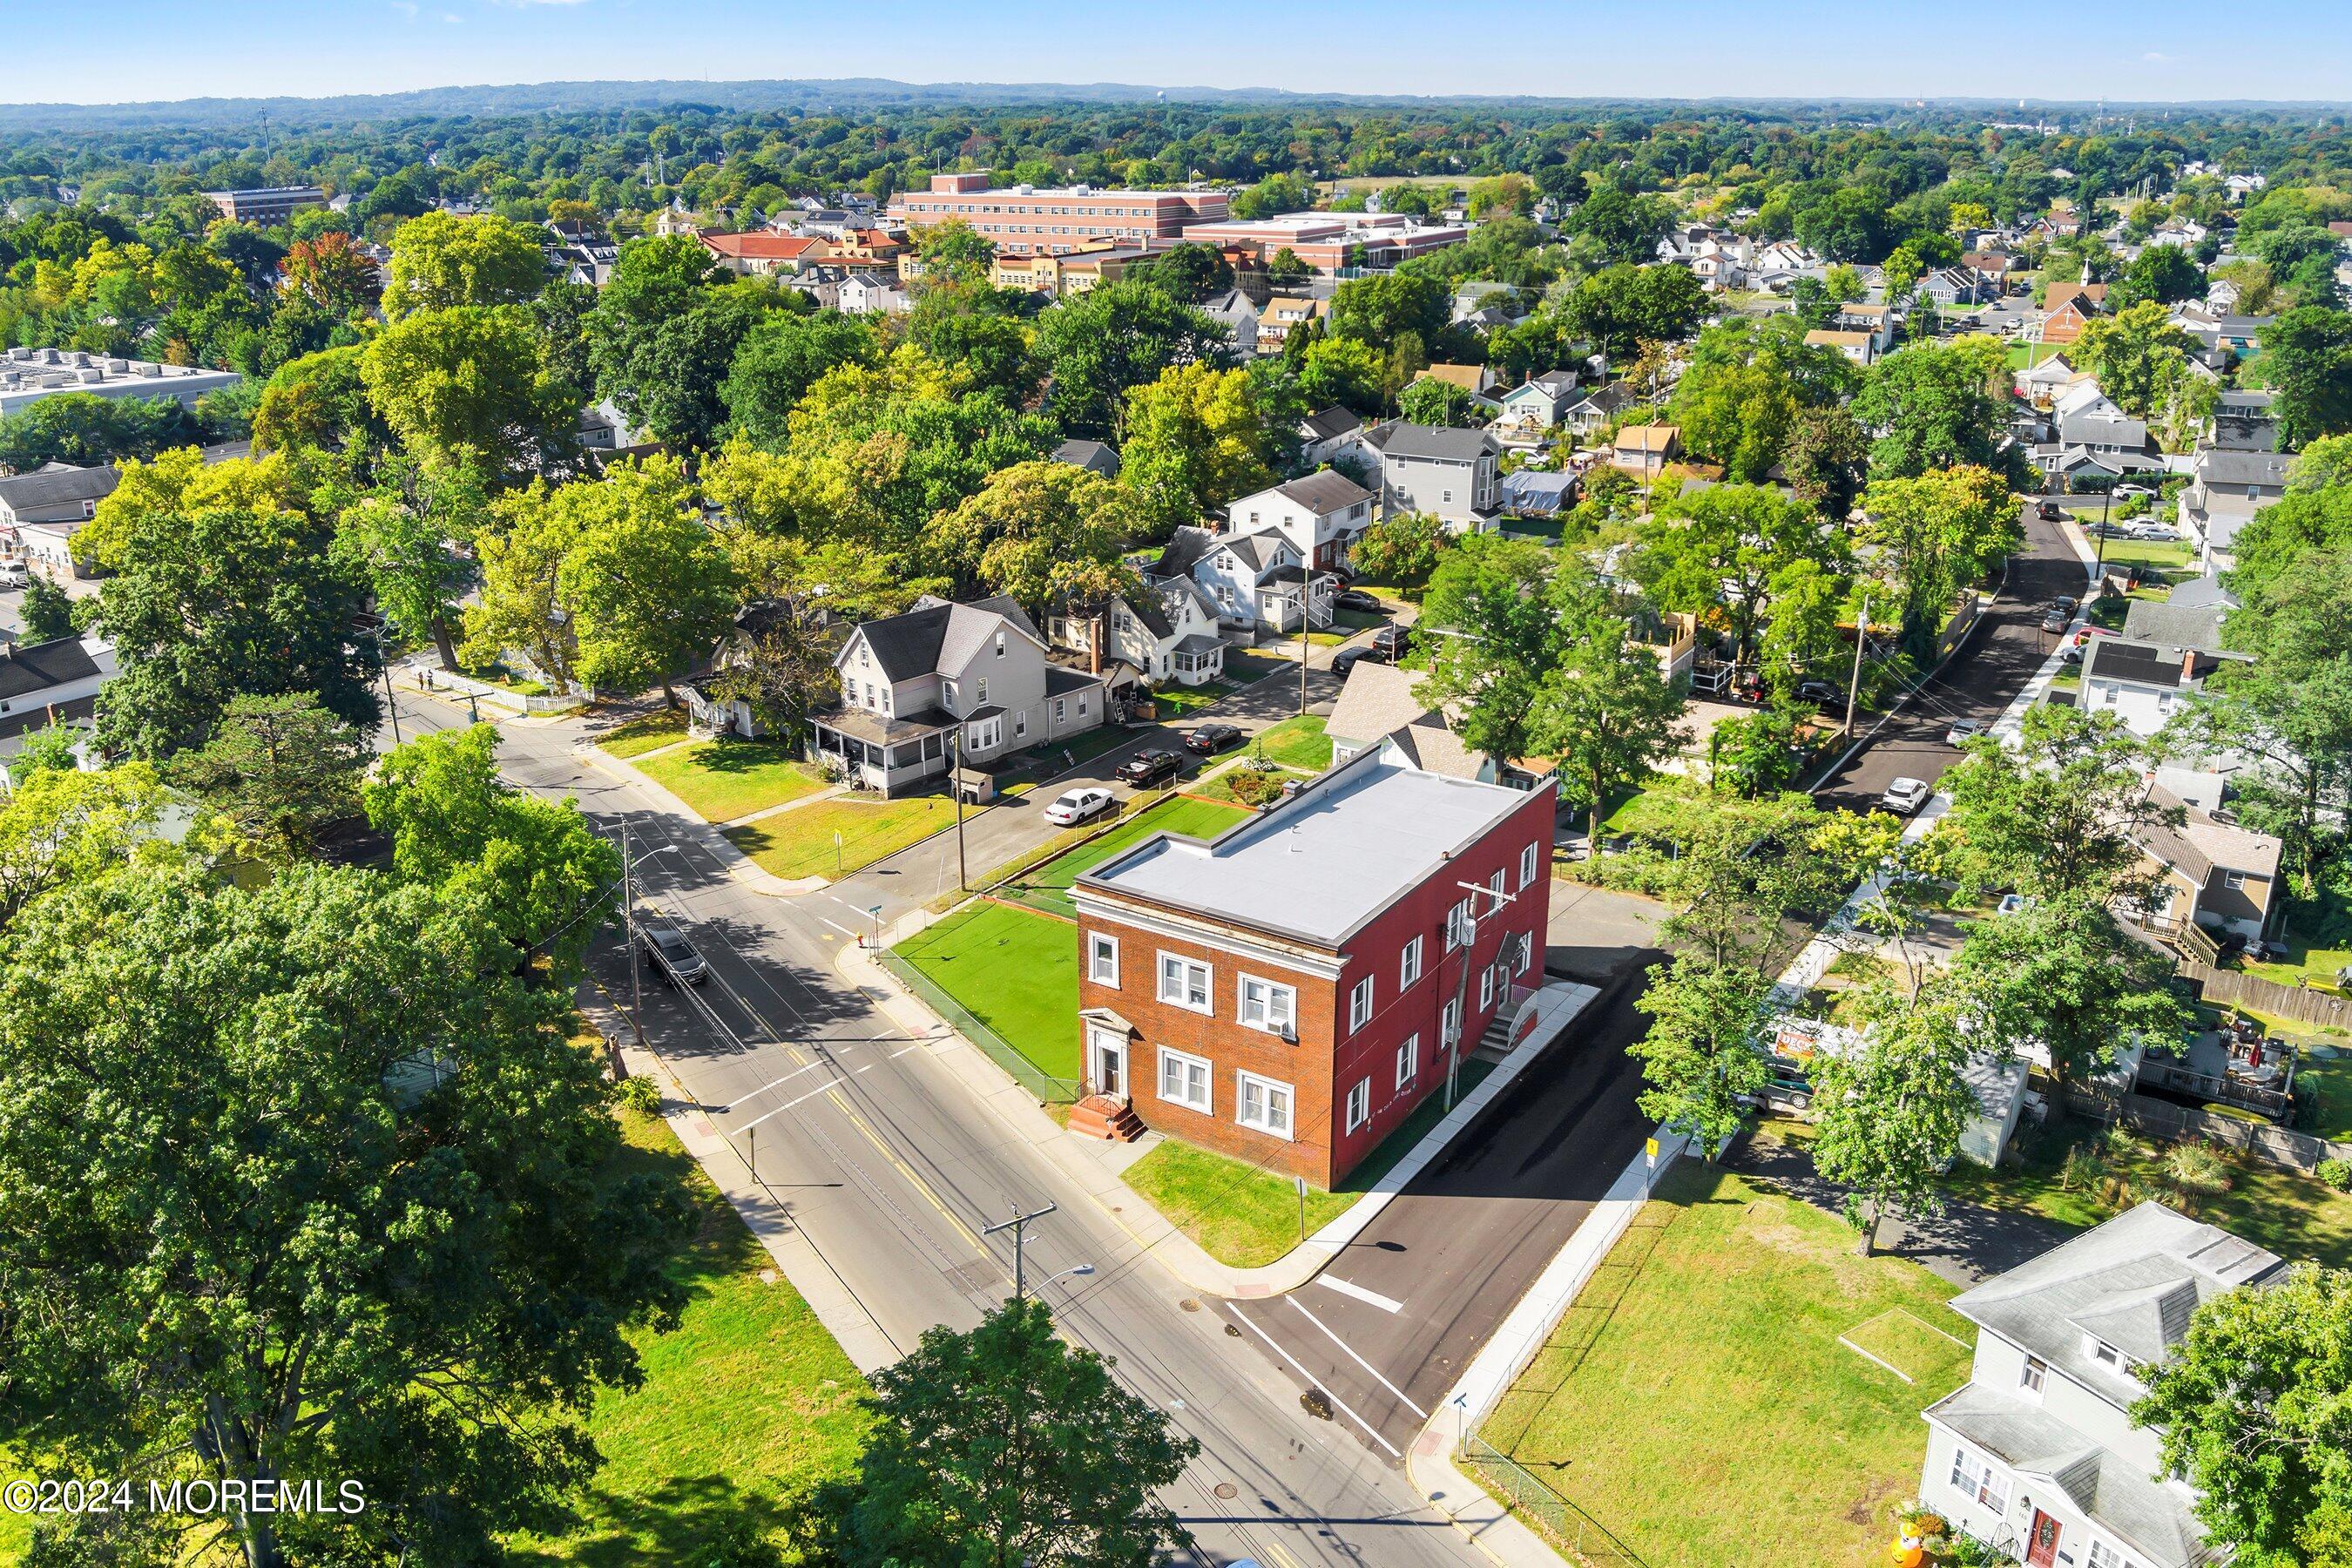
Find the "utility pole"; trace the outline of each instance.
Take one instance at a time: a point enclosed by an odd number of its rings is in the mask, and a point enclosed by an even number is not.
[[[955,728],[950,730],[949,738],[950,782],[955,816],[960,891],[969,891],[961,807],[962,800],[960,778],[961,727],[960,721]]]
[[[628,826],[625,818],[622,826],[622,847],[624,858],[623,885],[626,937],[632,985],[631,1020],[634,1042],[641,1050],[646,1045],[642,1026],[642,958],[639,950],[635,925],[632,858]]]
[[[1466,990],[1473,962],[1479,921],[1475,900],[1482,895],[1496,901],[1495,913],[1499,913],[1501,907],[1516,901],[1516,894],[1499,893],[1489,884],[1463,881],[1456,885],[1472,892],[1462,946],[1463,964],[1458,976],[1453,1026],[1447,1039],[1448,1058],[1445,1107],[1450,1112],[1455,1102],[1461,1040],[1466,1031]],[[1453,915],[1449,910],[1448,923],[1450,928]]]
[[[1010,1219],[983,1228],[982,1234],[988,1237],[1011,1228],[1015,1238],[1015,1301],[1019,1301],[1025,1295],[1025,1226],[1030,1223],[1056,1212],[1057,1205],[1049,1202],[1042,1209],[1026,1213],[1017,1210]]]
[[[1867,641],[1869,596],[1865,590],[1862,599],[1858,621],[1855,651],[1851,673],[1843,731],[1844,737],[1850,740],[1853,734],[1854,713],[1858,694],[1859,671]]]
[[[1300,632],[1301,651],[1299,665],[1299,714],[1306,715],[1308,706],[1308,668],[1312,644],[1308,637],[1308,623],[1306,606],[1307,590],[1302,586]]]

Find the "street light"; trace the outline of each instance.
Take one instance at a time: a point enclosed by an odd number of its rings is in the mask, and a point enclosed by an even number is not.
[[[1062,1279],[1075,1277],[1090,1277],[1096,1273],[1096,1267],[1089,1262],[1059,1272],[1050,1277],[1040,1285],[1039,1289],[1041,1296],[1046,1288]]]

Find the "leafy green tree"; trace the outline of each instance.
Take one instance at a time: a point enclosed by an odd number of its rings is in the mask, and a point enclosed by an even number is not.
[[[1779,316],[1760,326],[1744,316],[1703,330],[1671,402],[1672,415],[1687,450],[1724,465],[1729,477],[1744,483],[1762,483],[1785,457],[1799,416],[1808,409],[1835,406],[1853,378],[1853,367],[1836,351],[1805,344],[1795,316]]]
[[[1950,972],[1997,1047],[2018,1054],[2035,1045],[2047,1050],[2051,1076],[2063,1089],[2114,1061],[2135,1037],[2170,1044],[2189,1020],[2189,1011],[2169,986],[2172,960],[2125,929],[2097,893],[2071,889],[2040,896],[2015,915],[1970,926]]]
[[[158,760],[209,739],[224,709],[235,694],[315,693],[330,712],[363,730],[373,730],[381,713],[371,683],[378,669],[378,651],[371,640],[353,637],[352,624],[366,602],[366,584],[333,547],[331,529],[300,512],[245,506],[210,506],[133,514],[112,576],[101,589],[96,626],[115,646],[121,671],[99,696],[99,731],[108,752]]]
[[[253,889],[210,882],[195,870],[128,873],[60,889],[19,914],[0,997],[0,1419],[37,1451],[65,1451],[96,1472],[248,1483],[326,1476],[363,1489],[364,1512],[321,1516],[230,1503],[217,1521],[139,1511],[124,1526],[174,1559],[195,1544],[194,1525],[225,1527],[226,1548],[252,1568],[320,1560],[349,1564],[489,1562],[509,1531],[556,1523],[555,1501],[593,1472],[597,1456],[579,1421],[598,1386],[632,1387],[641,1375],[625,1329],[674,1324],[684,1293],[663,1266],[688,1228],[682,1198],[653,1178],[616,1174],[620,1142],[595,1059],[569,1040],[570,990],[529,986],[500,960],[490,909],[352,871],[298,867]]]
[[[1615,363],[1634,359],[1644,342],[1675,342],[1691,335],[1703,319],[1707,307],[1702,284],[1687,268],[1669,265],[1638,266],[1612,265],[1583,279],[1560,305],[1565,322]]]
[[[1234,288],[1234,268],[1215,247],[1188,241],[1129,267],[1124,275],[1128,279],[1148,281],[1181,303],[1195,305]]]
[[[751,330],[735,352],[719,395],[728,413],[729,428],[773,451],[785,445],[791,415],[819,378],[842,364],[872,364],[880,357],[880,346],[870,326],[861,319],[832,310],[803,315],[779,312],[768,315]]]
[[[1412,424],[1444,427],[1466,427],[1480,422],[1480,411],[1470,391],[1458,384],[1426,374],[1405,387],[1399,398],[1401,417]]]
[[[1546,599],[1559,623],[1560,657],[1548,671],[1538,701],[1529,741],[1536,753],[1556,757],[1567,801],[1585,807],[1591,834],[1597,843],[1601,816],[1612,794],[1638,784],[1678,749],[1685,692],[1665,677],[1654,650],[1633,640],[1623,606],[1611,589],[1580,563],[1563,563],[1550,580]]]
[[[436,471],[404,460],[389,466],[385,483],[342,510],[335,543],[370,584],[378,607],[404,641],[431,641],[446,670],[457,670],[454,632],[460,619],[457,602],[472,580],[472,569],[457,546],[470,542],[484,524],[488,501],[478,477],[467,468]]]
[[[1735,662],[1747,660],[1771,610],[1770,590],[1778,574],[1798,561],[1817,563],[1835,572],[1847,564],[1843,535],[1824,527],[1815,515],[1763,485],[1726,484],[1681,493],[1664,502],[1638,534],[1633,573],[1654,602],[1663,609],[1685,612],[1722,624],[1730,634]]]
[[[1996,339],[1969,335],[1948,344],[1910,344],[1877,361],[1851,405],[1852,416],[1865,429],[1877,432],[1870,445],[1870,470],[1874,479],[1914,478],[1937,468],[1965,466],[2004,471],[2008,462],[2001,448],[2008,428],[2006,350]]]
[[[408,452],[429,468],[469,468],[500,479],[529,474],[570,449],[581,405],[580,391],[554,378],[543,360],[531,316],[521,307],[509,305],[417,310],[385,327],[370,341],[361,359],[361,374],[372,404]]]
[[[557,569],[557,597],[567,612],[577,647],[579,677],[587,684],[630,692],[658,683],[667,706],[677,706],[672,679],[711,650],[739,603],[729,559],[693,510],[693,495],[677,459],[656,457],[644,463],[625,462],[609,470],[601,482],[566,485],[555,492],[552,507],[568,513],[575,536]]]
[[[1507,216],[1524,217],[1533,210],[1538,193],[1533,182],[1525,175],[1515,172],[1507,172],[1502,174],[1474,182],[1468,191],[1467,212],[1473,219],[1486,220]]]
[[[1801,724],[1810,713],[1780,700],[1768,707],[1719,721],[1707,732],[1707,777],[1714,788],[1749,799],[1776,795],[1795,785],[1806,754],[1801,743]]]
[[[2352,489],[2352,435],[2325,437],[2305,445],[2290,465],[2286,487],[2292,491]]]
[[[1841,627],[1853,582],[1850,571],[1836,551],[1826,551],[1822,558],[1792,558],[1778,566],[1765,582],[1763,594],[1770,616],[1757,643],[1759,660],[1767,687],[1783,702],[1793,702],[1799,683],[1845,661],[1852,649]]]
[[[1941,1174],[1958,1155],[1961,1135],[1978,1111],[1977,1097],[1963,1075],[1969,1052],[1960,1000],[1946,987],[1936,985],[1918,997],[1905,997],[1881,986],[1862,998],[1862,1038],[1856,1049],[1818,1052],[1811,1068],[1818,1130],[1811,1148],[1819,1174],[1848,1186],[1847,1215],[1860,1232],[1858,1251],[1872,1257],[1881,1222],[1889,1214],[1916,1216],[1941,1212]]]
[[[1454,548],[1454,540],[1442,521],[1427,513],[1399,513],[1373,521],[1359,537],[1351,556],[1360,576],[1394,585],[1410,596],[1430,581],[1446,555]]]
[[[2149,300],[2094,319],[2084,327],[2076,349],[2083,368],[2098,376],[2100,389],[2127,414],[2143,419],[2152,416],[2167,383],[2168,367],[2175,374],[2198,344],[2187,332],[2173,325],[2164,306]]]
[[[1275,483],[1271,435],[1274,424],[1262,405],[1259,384],[1246,371],[1223,371],[1198,362],[1169,367],[1153,381],[1127,393],[1120,486],[1135,497],[1152,527],[1161,532],[1218,514],[1231,502]]]
[[[1331,338],[1352,339],[1391,353],[1404,337],[1414,335],[1424,348],[1446,343],[1451,334],[1451,292],[1442,279],[1421,273],[1397,271],[1347,279],[1333,291],[1328,320]]]
[[[1230,203],[1229,212],[1235,220],[1245,221],[1305,210],[1311,204],[1312,193],[1304,178],[1292,173],[1273,174],[1234,195]]]
[[[954,281],[979,282],[987,279],[995,253],[995,243],[961,219],[952,219],[917,227],[910,233],[922,265],[922,280],[926,287]]]
[[[0,927],[11,926],[32,902],[65,886],[87,887],[110,877],[179,863],[187,852],[155,831],[174,799],[152,765],[134,759],[96,771],[82,772],[72,763],[71,746],[79,731],[53,724],[34,733],[10,766],[13,787],[0,804]]]
[[[547,278],[547,267],[539,239],[520,225],[493,214],[462,216],[436,210],[408,220],[394,232],[383,308],[387,321],[397,321],[419,310],[435,310],[461,306],[488,307],[524,303],[540,291]]]
[[[2144,246],[2139,255],[2126,268],[2122,278],[2111,287],[2107,302],[2111,308],[2123,309],[2143,301],[2168,304],[2203,297],[2207,287],[2205,276],[2182,246],[2152,244]]]
[[[376,454],[392,448],[397,438],[370,401],[362,371],[364,349],[354,345],[323,350],[280,365],[263,385],[250,432],[255,453],[265,456],[277,452],[319,451],[346,454],[356,470],[364,471]]]
[[[1299,382],[1310,403],[1318,407],[1336,405],[1361,414],[1373,413],[1382,405],[1385,364],[1378,351],[1369,344],[1351,339],[1324,337],[1314,341],[1306,350]]]
[[[1782,466],[1795,497],[1833,521],[1846,520],[1859,499],[1868,470],[1871,440],[1844,407],[1828,406],[1800,410],[1787,433]]]
[[[1030,353],[1028,328],[1013,313],[1015,295],[981,284],[924,290],[908,319],[908,338],[944,365],[952,367],[965,386],[977,390],[994,390],[1015,403],[1026,403],[1037,388],[1038,368]]]
[[[2294,451],[2323,437],[2352,432],[2352,312],[2305,306],[2279,315],[2262,331],[2263,374],[2276,395],[2272,410],[2279,425],[2281,448]]]
[[[1022,463],[996,473],[982,489],[940,518],[931,531],[931,544],[963,584],[1013,596],[1035,616],[1059,599],[1093,603],[1110,592],[1140,592],[1140,584],[1120,559],[1138,530],[1138,510],[1129,490],[1076,465],[1045,460]]]
[[[1642,1115],[1689,1133],[1711,1162],[1745,1124],[1748,1099],[1760,1093],[1770,1080],[1768,1061],[1758,1043],[1771,987],[1769,980],[1745,965],[1714,963],[1680,952],[1668,963],[1651,966],[1639,1007],[1653,1019],[1646,1032],[1627,1049],[1642,1065],[1646,1087],[1637,1100]]]
[[[25,640],[37,644],[73,635],[72,598],[47,576],[35,576],[25,591],[20,610]]]
[[[696,237],[685,236],[640,237],[623,245],[610,280],[583,323],[598,395],[612,399],[633,425],[668,443],[709,446],[729,412],[720,394],[737,351],[772,311],[812,310],[806,297],[754,282],[731,280]]]
[[[495,726],[481,722],[467,728],[429,732],[388,752],[362,789],[362,803],[372,825],[393,837],[394,878],[431,889],[453,907],[480,908],[488,928],[507,945],[510,968],[516,954],[544,953],[559,978],[576,975],[591,941],[616,910],[622,868],[618,849],[591,828],[572,801],[551,802],[525,794],[499,778],[494,758],[499,737]]]
[[[314,850],[320,830],[359,812],[359,778],[371,759],[364,738],[306,692],[268,696],[239,695],[228,700],[209,741],[200,749],[180,752],[168,766],[169,779],[209,803],[270,858],[291,863]]]
[[[2352,1272],[2303,1263],[2264,1288],[2231,1290],[2203,1301],[2191,1318],[2188,1333],[2167,1358],[2137,1372],[2147,1391],[2130,1409],[2134,1424],[2158,1432],[2165,1473],[2183,1476],[2196,1491],[2195,1510],[2211,1545],[2242,1568],[2337,1568],[2352,1541],[2352,1474],[2343,1458],[2352,1447]]]
[[[2135,837],[2145,828],[2179,824],[2180,808],[2158,802],[2148,781],[2160,752],[2108,714],[2038,703],[2025,710],[2013,748],[1988,736],[1968,742],[1963,760],[1945,775],[1944,785],[1954,805],[1937,828],[1939,839],[1948,834],[1956,879],[1971,892],[2015,889],[2047,901],[2067,896],[2106,897],[2133,890],[2141,857]]]
[[[1314,268],[1305,262],[1291,247],[1279,247],[1274,256],[1267,260],[1267,280],[1276,288],[1291,286],[1307,280],[1314,275]]]
[[[829,1488],[815,1509],[830,1559],[856,1568],[1147,1568],[1191,1540],[1156,1492],[1174,1483],[1199,1451],[1193,1440],[1171,1430],[1167,1417],[1113,1381],[1111,1363],[1057,1336],[1044,1303],[1019,1299],[994,1309],[969,1333],[929,1328],[908,1355],[874,1375],[875,1426],[853,1482]]]
[[[1430,650],[1429,674],[1416,688],[1417,700],[1450,713],[1456,732],[1470,749],[1507,762],[1534,753],[1533,741],[1547,683],[1565,653],[1570,628],[1562,622],[1551,593],[1555,553],[1539,543],[1496,535],[1468,535],[1444,555],[1430,575],[1417,625],[1436,636],[1421,638]]]
[[[1053,384],[1048,401],[1052,413],[1071,434],[1104,437],[1118,444],[1124,440],[1128,389],[1151,383],[1171,367],[1196,363],[1219,363],[1224,354],[1225,332],[1216,321],[1157,288],[1123,279],[1061,301],[1040,318],[1033,349]]]
[[[1875,547],[1874,570],[1892,589],[1907,640],[1918,647],[1933,640],[1948,618],[1959,593],[1981,581],[1994,565],[2023,545],[2021,509],[2001,477],[1981,468],[1953,467],[1906,479],[1875,479],[1865,491],[1865,543]]]
[[[102,397],[93,394],[68,392],[43,397],[23,411],[0,418],[0,466],[16,473],[28,473],[54,461],[79,467],[100,466],[128,458],[149,458],[172,447],[194,443],[199,436],[194,418],[175,398],[149,399]]]
[[[1586,243],[1603,264],[1641,264],[1654,260],[1658,243],[1674,225],[1674,212],[1669,204],[1657,196],[1635,195],[1612,183],[1601,183],[1570,215],[1565,225],[1571,234]]]

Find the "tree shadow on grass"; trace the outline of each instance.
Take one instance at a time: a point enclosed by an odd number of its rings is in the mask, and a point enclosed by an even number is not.
[[[703,772],[715,774],[741,774],[777,765],[791,763],[796,760],[793,752],[784,746],[764,742],[724,741],[716,743],[695,758],[697,767]]]
[[[694,1568],[777,1562],[797,1504],[761,1487],[741,1488],[721,1474],[671,1479],[648,1492],[623,1494],[595,1485],[573,1510],[562,1532],[515,1546],[509,1560],[519,1564],[575,1563],[587,1568],[645,1568],[667,1564]]]

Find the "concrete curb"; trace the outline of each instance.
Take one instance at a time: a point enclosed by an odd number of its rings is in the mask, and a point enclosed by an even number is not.
[[[1192,1290],[1226,1299],[1261,1299],[1294,1290],[1313,1279],[1539,1055],[1550,1047],[1599,994],[1599,987],[1562,981],[1547,984],[1530,1005],[1542,1010],[1527,1039],[1391,1169],[1370,1193],[1279,1260],[1255,1268],[1237,1268],[1216,1260],[1131,1188],[1041,1109],[1028,1091],[881,968],[871,951],[846,943],[836,952],[836,968],[918,1039],[944,1043],[933,1054],[982,1103],[992,1109],[1014,1133],[1035,1147],[1100,1205],[1106,1215]]]
[[[1407,1474],[1433,1505],[1447,1514],[1483,1552],[1507,1568],[1554,1568],[1568,1560],[1454,1465],[1460,1434],[1483,1421],[1543,1345],[1595,1271],[1645,1205],[1654,1179],[1644,1156],[1634,1158],[1484,1345],[1410,1447],[1406,1458]],[[1659,1130],[1659,1174],[1670,1169],[1685,1150],[1685,1138]]]

